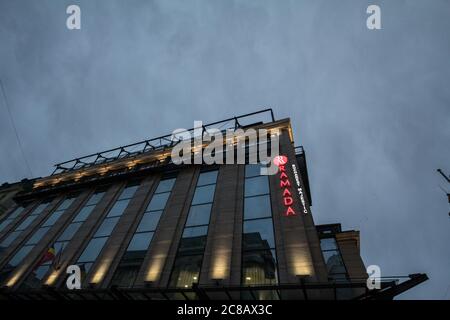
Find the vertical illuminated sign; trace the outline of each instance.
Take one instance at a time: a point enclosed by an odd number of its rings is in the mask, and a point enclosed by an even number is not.
[[[292,206],[294,201],[291,190],[292,185],[288,176],[286,172],[286,165],[288,162],[288,157],[281,155],[274,157],[273,162],[279,169],[279,185],[283,192],[282,194],[283,202],[286,211],[284,213],[285,216],[292,216],[297,214]],[[297,189],[301,202],[303,210],[303,213],[307,214],[306,204],[297,169],[294,163],[292,167],[296,181]]]

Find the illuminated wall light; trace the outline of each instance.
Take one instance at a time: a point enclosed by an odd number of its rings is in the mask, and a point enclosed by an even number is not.
[[[106,261],[102,263],[95,273],[90,282],[91,284],[95,284],[101,282],[107,272],[111,262],[111,260],[106,260]]]
[[[295,248],[290,248],[291,264],[292,273],[296,275],[308,275],[313,276],[314,272],[312,268],[312,262],[310,257],[308,253],[306,252],[301,253],[298,251],[300,251],[298,247],[293,247]]]
[[[22,268],[17,271],[7,282],[6,285],[7,287],[11,287],[14,286],[19,279],[23,273],[25,269],[23,266]]]
[[[223,250],[218,249],[220,250],[213,250],[214,254],[212,266],[212,271],[211,278],[216,279],[224,279],[228,278],[229,274],[230,254],[230,250],[221,249]]]
[[[57,271],[53,271],[49,276],[45,282],[45,286],[46,285],[50,286],[54,284],[54,283],[58,277],[59,276],[59,272]]]
[[[154,282],[159,279],[160,274],[165,263],[167,255],[165,253],[161,254],[155,254],[153,258],[149,268],[148,269],[145,281],[148,282]]]

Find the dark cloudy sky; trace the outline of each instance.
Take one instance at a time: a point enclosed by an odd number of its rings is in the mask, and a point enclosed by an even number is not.
[[[297,144],[306,148],[314,204],[312,208],[316,223],[341,222],[344,229],[361,230],[361,249],[365,264],[380,264],[383,276],[426,272],[432,279],[400,297],[450,299],[450,209],[440,185],[447,187],[435,171],[442,167],[450,175],[450,2],[445,0],[347,1],[182,0],[146,1],[64,1],[0,0],[0,74],[33,177],[51,174],[52,164],[75,157],[171,132],[175,128],[192,127],[194,120],[213,121],[271,106],[278,118],[291,117]],[[10,182],[30,176],[19,147],[2,97],[0,103],[0,180]],[[379,4],[382,11],[382,30],[372,32],[366,28],[366,9],[369,4]],[[71,31],[66,28],[66,7],[71,4],[81,5],[82,30]]]

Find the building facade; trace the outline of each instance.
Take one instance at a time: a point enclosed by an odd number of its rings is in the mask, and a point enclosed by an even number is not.
[[[359,252],[359,233],[355,231],[342,231],[339,224],[316,226],[311,211],[312,203],[304,149],[295,147],[290,119],[275,120],[271,109],[256,113],[224,120],[209,126],[230,123],[235,128],[267,129],[270,138],[279,138],[281,160],[275,175],[261,175],[261,164],[174,164],[170,155],[175,143],[165,136],[58,164],[53,175],[35,180],[31,190],[21,192],[14,198],[18,205],[13,205],[0,223],[0,296],[6,299],[205,299],[321,299],[390,298],[412,286],[426,280],[426,275],[415,275],[401,285],[396,281],[383,281],[380,289],[368,290],[366,283],[367,273]],[[68,290],[67,283],[71,279],[67,269],[74,265],[80,267],[81,289]],[[268,114],[270,120],[244,123],[253,117]],[[254,151],[246,144],[247,157]]]

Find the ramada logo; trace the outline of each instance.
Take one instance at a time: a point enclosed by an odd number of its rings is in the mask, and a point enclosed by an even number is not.
[[[281,155],[274,157],[273,162],[279,169],[280,188],[283,190],[282,196],[283,198],[283,203],[286,209],[284,216],[292,216],[297,214],[292,207],[293,203],[293,199],[291,190],[291,183],[287,174],[286,175],[286,170],[285,166],[288,162],[288,157]]]
[[[286,164],[288,160],[286,156],[279,155],[279,156],[274,157],[273,161],[276,166],[279,167],[280,165],[284,165]]]

